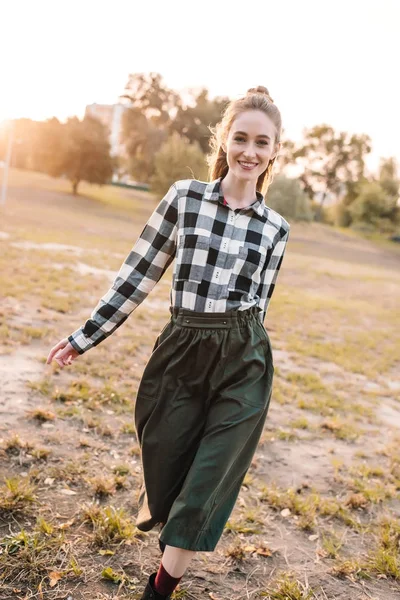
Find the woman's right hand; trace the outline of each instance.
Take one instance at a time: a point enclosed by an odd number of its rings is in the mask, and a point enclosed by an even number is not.
[[[53,357],[61,368],[72,363],[79,355],[79,354],[73,347],[70,343],[67,338],[64,338],[55,345],[51,350],[46,360],[46,364],[51,364]]]

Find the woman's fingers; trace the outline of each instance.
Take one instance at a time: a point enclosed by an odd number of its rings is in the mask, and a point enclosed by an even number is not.
[[[47,358],[46,363],[49,364],[50,364],[54,357],[54,356],[59,349],[65,347],[66,344],[64,339],[62,340],[52,348]]]
[[[66,338],[65,338],[53,347],[50,352],[46,361],[46,364],[50,364],[52,362],[53,358],[61,368],[70,364],[78,356],[78,352],[73,348]]]

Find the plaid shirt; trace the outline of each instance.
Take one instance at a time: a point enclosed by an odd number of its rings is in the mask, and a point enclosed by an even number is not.
[[[289,235],[290,225],[280,214],[265,205],[263,194],[256,192],[257,199],[245,208],[231,209],[224,198],[220,187],[221,177],[209,183],[192,179],[176,181],[161,200],[148,220],[135,244],[124,261],[110,288],[98,302],[85,324],[70,335],[67,339],[80,354],[97,345],[116,330],[148,295],[175,258],[170,293],[170,312],[173,306],[201,312],[223,312],[233,310],[242,310],[257,304],[261,312],[260,319],[264,320],[282,262]]]

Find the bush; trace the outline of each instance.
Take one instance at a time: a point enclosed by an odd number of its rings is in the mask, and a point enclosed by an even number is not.
[[[180,136],[178,133],[174,132],[171,136],[161,147],[155,156],[155,171],[150,181],[152,191],[158,194],[164,194],[175,181],[182,179],[192,179],[207,180],[208,167],[206,163],[205,156],[197,142],[190,143],[188,139]]]
[[[377,181],[364,183],[360,187],[360,193],[349,207],[349,211],[354,224],[358,228],[362,227],[365,230],[377,230],[383,233],[389,233],[394,232],[399,221],[399,208],[394,197],[387,194],[387,193]]]
[[[289,220],[302,221],[313,221],[314,215],[310,201],[302,189],[297,179],[292,179],[287,177],[282,174],[278,174],[274,179],[269,188],[267,193],[266,204]]]
[[[349,210],[349,206],[345,205],[343,202],[339,202],[335,207],[335,211],[334,215],[335,219],[335,225],[339,227],[350,227],[352,220],[351,214]]]

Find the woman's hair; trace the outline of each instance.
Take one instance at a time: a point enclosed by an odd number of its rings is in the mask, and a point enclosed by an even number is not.
[[[221,121],[214,127],[210,126],[208,127],[212,134],[210,140],[211,151],[206,158],[209,169],[209,179],[213,180],[220,177],[224,178],[228,171],[228,165],[225,151],[223,149],[221,144],[226,142],[232,124],[239,114],[245,111],[252,110],[262,110],[271,120],[276,127],[274,145],[279,144],[281,137],[282,127],[281,114],[270,96],[267,88],[263,86],[258,86],[255,88],[250,88],[244,97],[236,100],[232,100],[226,107],[223,112]],[[275,158],[270,160],[266,170],[258,177],[256,189],[265,195],[273,178],[273,166],[275,162]]]

